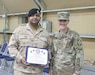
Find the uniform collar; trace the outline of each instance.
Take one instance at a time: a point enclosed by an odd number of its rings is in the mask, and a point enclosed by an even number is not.
[[[69,34],[69,28],[67,28],[66,32],[61,32],[59,29],[59,31],[55,36],[55,38],[60,39],[67,37],[67,34]]]
[[[33,32],[28,22],[26,25],[26,29]],[[42,32],[40,31],[44,31],[43,30],[40,24],[39,25],[39,26],[37,30],[37,33]]]
[[[67,27],[67,30],[65,32],[61,32],[59,29],[59,33],[63,34],[67,34],[68,33],[70,29]]]

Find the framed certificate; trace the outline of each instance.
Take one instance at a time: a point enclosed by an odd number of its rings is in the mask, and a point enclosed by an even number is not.
[[[26,62],[32,64],[37,64],[41,65],[42,63],[42,65],[46,65],[48,61],[48,49],[42,48],[37,48],[29,46],[26,48]]]

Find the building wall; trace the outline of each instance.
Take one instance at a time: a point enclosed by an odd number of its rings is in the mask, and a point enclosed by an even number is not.
[[[13,31],[13,30],[19,26],[19,21],[18,16],[11,16],[13,17],[9,17],[9,30]]]
[[[0,30],[3,30],[4,26],[4,18],[0,17]]]
[[[72,29],[79,32],[81,34],[95,34],[95,28],[94,30],[95,24],[95,20],[94,22],[95,18],[95,10],[91,10],[90,12],[90,10],[86,11],[80,10],[82,11],[68,11],[71,13],[70,17],[70,21],[68,26]],[[57,29],[58,31],[59,26],[58,28],[57,15],[56,14],[58,13],[47,13],[46,19],[52,21],[52,30],[54,33]]]

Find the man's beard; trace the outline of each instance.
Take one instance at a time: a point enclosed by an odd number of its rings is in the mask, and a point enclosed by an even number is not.
[[[40,22],[38,21],[39,22],[34,22],[30,21],[31,26],[32,24],[36,25]]]

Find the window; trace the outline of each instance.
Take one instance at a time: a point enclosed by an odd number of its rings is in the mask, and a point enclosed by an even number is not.
[[[25,15],[20,15],[18,18],[18,22],[19,24],[23,24],[28,22],[27,16]]]

